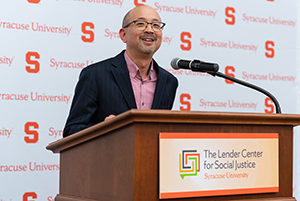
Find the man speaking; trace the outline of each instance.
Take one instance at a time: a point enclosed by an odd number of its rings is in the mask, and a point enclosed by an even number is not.
[[[119,114],[131,109],[170,109],[172,108],[178,84],[177,79],[171,74],[159,66],[153,58],[154,53],[159,49],[162,39],[162,33],[165,23],[161,21],[159,14],[150,6],[143,5],[131,9],[124,17],[122,27],[119,32],[120,38],[126,45],[126,49],[116,56],[112,58],[93,64],[83,69],[79,77],[69,115],[64,129],[63,136],[65,137]]]

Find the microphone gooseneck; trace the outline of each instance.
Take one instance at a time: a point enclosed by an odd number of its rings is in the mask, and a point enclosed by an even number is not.
[[[218,73],[219,68],[218,64],[212,63],[203,62],[199,60],[184,60],[179,58],[176,58],[172,59],[171,64],[172,68],[176,70],[181,69],[186,69],[191,70],[197,72],[205,72],[213,76],[223,77],[221,78],[227,79],[239,84],[250,88],[260,92],[264,94],[270,98],[274,103],[276,108],[276,113],[281,113],[281,109],[279,103],[275,97],[269,92],[262,88],[255,85],[238,79],[224,74],[219,72]]]

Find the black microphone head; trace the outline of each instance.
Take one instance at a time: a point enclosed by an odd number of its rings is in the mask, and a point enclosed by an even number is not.
[[[173,60],[172,58],[171,64],[172,68],[176,70],[180,69],[178,65],[178,61],[179,63],[180,58],[174,58]]]
[[[218,72],[219,70],[219,65],[218,64],[214,64],[214,72]]]

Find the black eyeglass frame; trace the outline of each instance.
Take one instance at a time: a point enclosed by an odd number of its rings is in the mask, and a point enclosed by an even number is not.
[[[128,27],[132,24],[136,24],[134,23],[141,21],[139,22],[144,22],[148,24],[145,26],[145,30],[150,23],[152,29],[154,30],[153,25],[155,23],[159,23],[163,26],[160,27],[160,31],[165,27],[166,23],[157,21],[158,22],[148,22],[144,20],[138,19],[139,20],[134,20],[128,23],[127,25],[123,26],[123,28],[127,28]]]

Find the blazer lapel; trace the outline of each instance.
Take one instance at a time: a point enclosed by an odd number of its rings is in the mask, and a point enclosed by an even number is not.
[[[112,62],[113,67],[112,68],[112,73],[119,88],[130,109],[135,109],[137,108],[132,87],[126,62],[124,58],[124,51],[123,51],[118,55],[116,56]]]
[[[161,102],[163,98],[166,84],[166,80],[159,68],[157,63],[153,60],[154,62],[154,68],[156,69],[157,73],[157,81],[154,95],[153,99],[153,103],[152,104],[151,109],[159,109]]]

